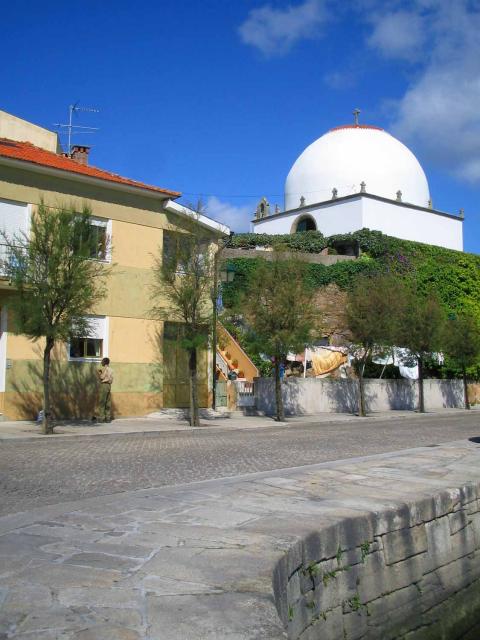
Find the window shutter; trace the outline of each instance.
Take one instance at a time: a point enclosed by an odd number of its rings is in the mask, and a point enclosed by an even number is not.
[[[23,203],[19,203],[11,201],[0,200],[0,230],[6,233],[10,240],[16,235],[18,235],[22,232],[26,234],[28,221],[28,205]]]

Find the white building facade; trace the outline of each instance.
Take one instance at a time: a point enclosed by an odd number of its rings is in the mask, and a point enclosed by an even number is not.
[[[306,230],[319,230],[326,236],[353,232],[365,228],[377,230],[390,236],[463,251],[463,215],[455,215],[433,209],[427,179],[421,166],[411,151],[399,141],[381,128],[355,124],[334,128],[306,148],[291,168],[285,183],[285,210],[271,213],[268,202],[264,199],[259,204],[253,226],[254,233],[285,234]]]

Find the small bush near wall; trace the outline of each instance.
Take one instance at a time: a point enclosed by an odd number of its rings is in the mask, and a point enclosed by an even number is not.
[[[277,234],[279,235],[249,233],[233,235],[228,246],[233,248],[252,249],[259,247],[274,247],[282,246],[290,250],[308,253],[318,253],[327,247],[327,240],[320,231],[306,231],[293,234]]]

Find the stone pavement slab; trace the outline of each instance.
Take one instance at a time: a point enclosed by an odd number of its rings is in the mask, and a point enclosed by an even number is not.
[[[273,640],[287,637],[275,605],[272,584],[274,566],[290,550],[291,574],[305,558],[295,555],[300,540],[308,540],[302,547],[304,556],[335,555],[340,542],[339,529],[331,527],[350,516],[365,516],[365,535],[368,540],[372,512],[383,515],[386,532],[392,525],[413,527],[445,506],[431,497],[447,489],[452,508],[460,495],[456,487],[478,486],[480,479],[480,444],[464,440],[437,446],[234,477],[93,498],[55,505],[0,518],[0,638],[8,640]],[[388,539],[387,559],[399,568],[397,583],[402,588],[406,576],[422,571],[416,556],[404,561],[404,570],[400,572],[399,549],[413,540],[416,554],[425,548],[425,532],[413,528],[408,542],[399,534]],[[371,570],[365,577],[365,588],[373,593],[380,588]],[[459,518],[452,518],[449,535],[460,535],[463,530]],[[322,538],[308,535],[324,526]],[[426,536],[442,536],[446,532],[430,530]],[[341,540],[348,540],[348,527],[344,529]],[[405,504],[416,504],[415,509],[405,510]],[[377,546],[368,550],[376,559]],[[472,502],[478,498],[472,489]]]

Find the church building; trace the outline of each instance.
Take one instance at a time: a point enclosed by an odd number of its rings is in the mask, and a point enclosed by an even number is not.
[[[274,212],[265,198],[258,205],[253,226],[254,233],[285,234],[308,230],[318,230],[326,236],[349,233],[365,228],[380,231],[389,236],[463,251],[463,210],[454,214],[434,209],[426,176],[416,157],[406,146],[382,128],[358,123],[359,110],[354,110],[354,124],[335,127],[308,146],[295,161],[286,179],[284,210],[275,207]]]

